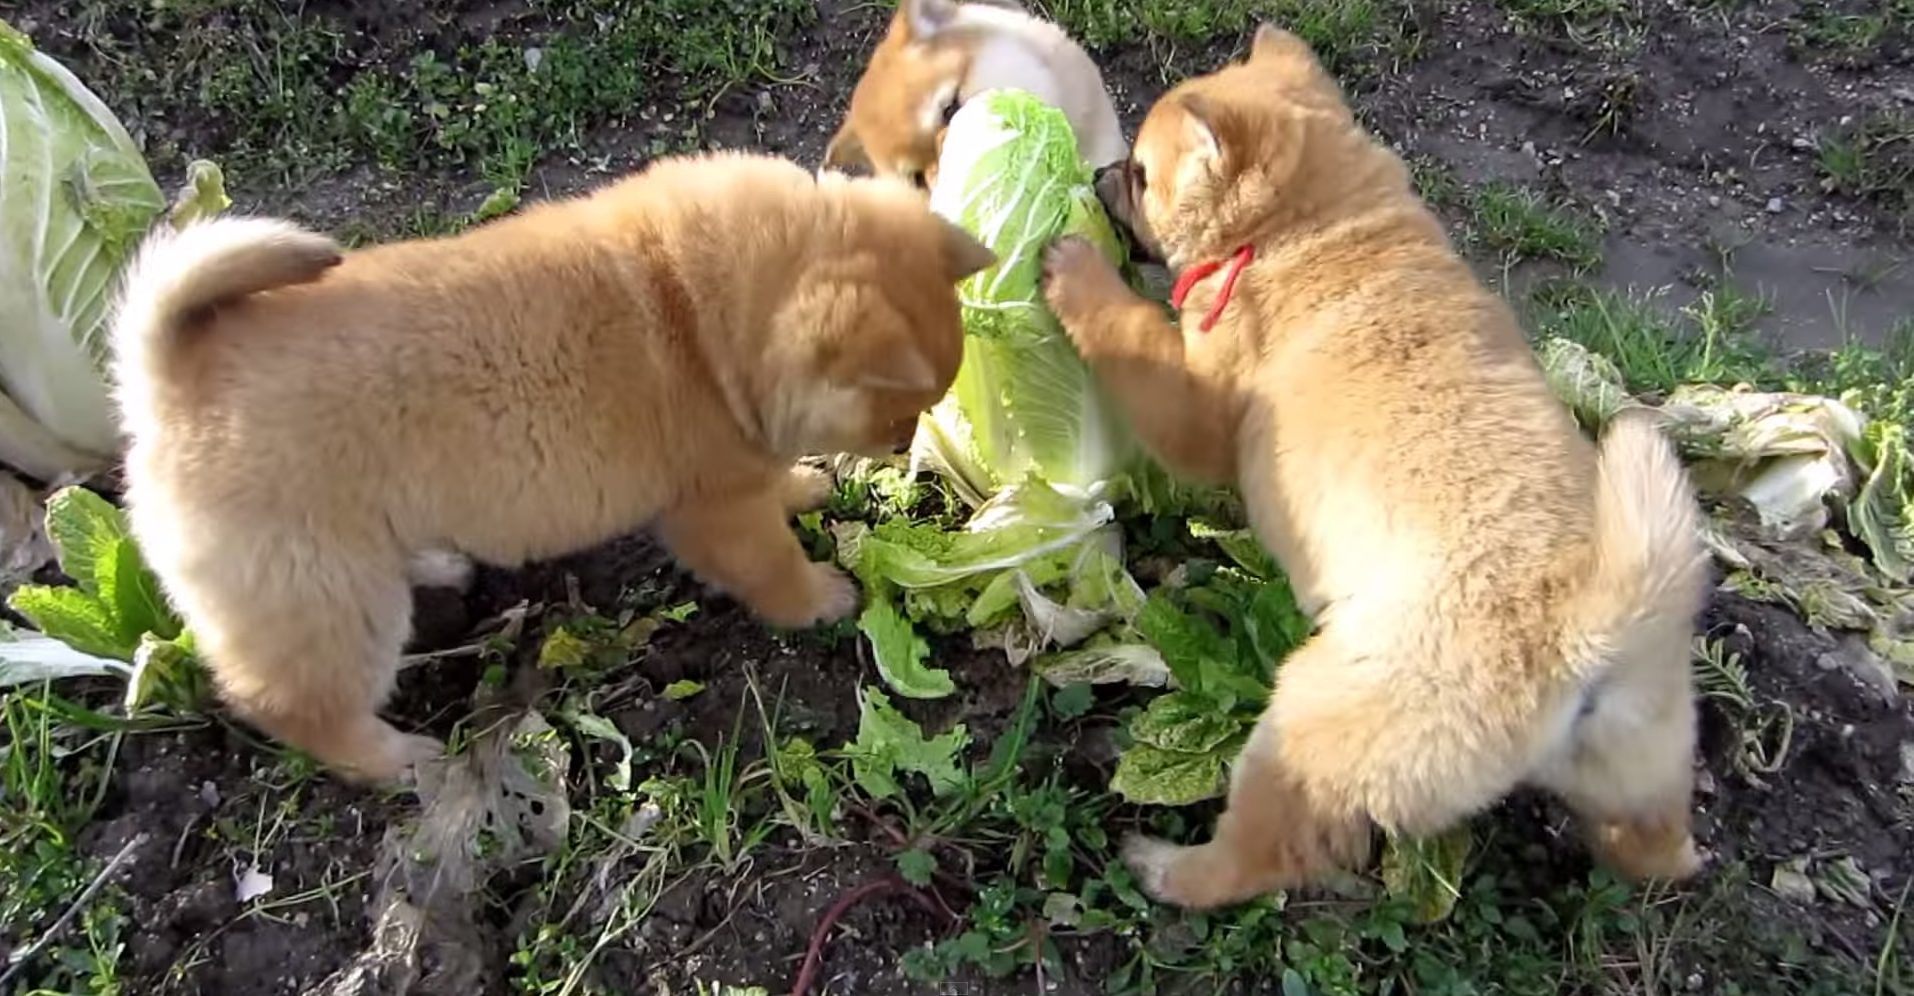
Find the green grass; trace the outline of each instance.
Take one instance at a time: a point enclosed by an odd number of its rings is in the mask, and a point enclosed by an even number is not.
[[[1818,152],[1824,188],[1874,204],[1903,232],[1914,223],[1914,117],[1898,112],[1879,112],[1865,116],[1846,128],[1838,129],[1822,138]]]
[[[1593,269],[1601,264],[1601,232],[1594,222],[1584,215],[1554,203],[1532,189],[1495,180],[1476,189],[1467,196],[1471,235],[1480,246],[1496,255],[1505,266],[1532,261],[1554,261],[1578,272]]]
[[[1783,373],[1752,333],[1752,323],[1765,310],[1765,302],[1722,285],[1704,292],[1695,303],[1678,312],[1667,307],[1657,292],[1600,289],[1565,281],[1538,289],[1530,323],[1538,334],[1559,336],[1581,344],[1613,361],[1633,390],[1661,394],[1685,383],[1748,383],[1763,387],[1778,383]]]
[[[583,138],[595,127],[621,121],[659,152],[694,147],[711,102],[741,83],[784,79],[775,39],[788,36],[815,16],[811,5],[793,0],[644,0],[529,0],[523,25],[509,20],[495,33],[447,49],[426,46],[439,25],[421,15],[417,39],[386,48],[325,14],[296,14],[273,0],[167,0],[148,6],[113,0],[83,0],[84,41],[114,72],[89,84],[135,106],[125,117],[138,121],[149,100],[173,100],[182,114],[203,114],[221,147],[187,151],[218,156],[235,173],[263,173],[290,184],[370,162],[389,172],[464,170],[500,188],[517,189],[534,163],[551,155],[584,156]],[[532,23],[558,26],[541,33]]]
[[[1058,23],[1086,45],[1095,48],[1146,41],[1165,58],[1171,49],[1230,43],[1246,45],[1256,25],[1267,20],[1294,32],[1313,46],[1327,65],[1339,72],[1359,73],[1379,57],[1400,54],[1413,46],[1409,7],[1400,0],[1114,0],[1032,0],[1032,8]]]
[[[116,885],[106,884],[83,905],[75,905],[103,869],[81,852],[77,839],[103,799],[119,745],[118,734],[100,730],[84,721],[86,713],[45,684],[0,692],[0,860],[0,932],[15,950],[38,944],[41,952],[12,966],[0,962],[0,992],[86,993],[109,996],[124,992],[117,967],[129,924]]]
[[[1792,48],[1806,57],[1822,59],[1830,57],[1849,60],[1887,54],[1889,45],[1904,43],[1914,29],[1914,0],[1872,0],[1857,10],[1844,10],[1816,0],[1805,4],[1787,24]]]

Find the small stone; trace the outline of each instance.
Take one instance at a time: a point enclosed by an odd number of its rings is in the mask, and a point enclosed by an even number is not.
[[[1785,210],[1785,204],[1782,198],[1776,197],[1768,200],[1766,207],[1767,212],[1771,214],[1779,214]]]
[[[235,896],[238,903],[243,904],[271,893],[274,887],[274,880],[271,875],[262,871],[255,862],[235,875]]]
[[[1707,199],[1710,206],[1717,208],[1721,206],[1722,200],[1718,195],[1710,195]]]
[[[523,52],[523,59],[528,70],[535,73],[542,63],[544,55],[542,48],[536,47],[528,47]]]

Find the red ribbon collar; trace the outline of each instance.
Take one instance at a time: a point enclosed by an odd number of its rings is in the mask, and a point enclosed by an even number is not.
[[[1232,296],[1235,285],[1242,272],[1255,256],[1255,247],[1251,244],[1244,244],[1230,258],[1224,283],[1199,325],[1199,331],[1206,333],[1212,329]],[[1180,312],[1187,297],[1197,284],[1224,267],[1223,261],[1208,261],[1188,267],[1176,280],[1171,293],[1171,304]]]

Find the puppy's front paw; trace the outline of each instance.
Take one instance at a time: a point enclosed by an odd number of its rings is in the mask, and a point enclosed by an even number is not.
[[[1124,303],[1134,296],[1116,267],[1087,239],[1080,236],[1069,236],[1055,242],[1046,250],[1044,258],[1043,283],[1045,298],[1052,310],[1073,336],[1092,326],[1090,320],[1098,309]]]
[[[854,581],[843,571],[829,564],[815,563],[810,565],[815,609],[811,623],[830,623],[846,618],[857,611],[860,601],[860,594]]]
[[[822,506],[828,502],[835,486],[831,474],[818,468],[805,465],[794,465],[787,473],[780,485],[779,497],[782,504],[789,512],[806,512]]]
[[[796,589],[781,593],[775,599],[775,604],[761,602],[755,606],[757,612],[766,621],[776,626],[797,629],[838,621],[854,613],[859,608],[860,598],[856,585],[844,572],[827,563],[806,562],[803,573],[798,576]]]
[[[332,767],[341,779],[353,784],[373,786],[415,786],[421,768],[442,758],[445,753],[445,743],[431,736],[403,733],[381,720],[375,720],[376,744],[369,745],[369,749],[334,761]]]
[[[1120,843],[1120,856],[1137,880],[1138,887],[1150,898],[1159,902],[1167,902],[1171,872],[1184,848],[1153,837],[1133,833],[1125,836]]]

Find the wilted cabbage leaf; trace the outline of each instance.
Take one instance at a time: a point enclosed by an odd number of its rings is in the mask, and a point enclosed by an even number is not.
[[[22,633],[0,619],[0,689],[50,680],[107,675],[131,678],[133,667],[122,661],[77,650],[65,642],[36,633]]]
[[[1756,507],[1764,527],[1778,540],[1802,539],[1823,529],[1829,521],[1829,499],[1844,500],[1854,494],[1856,477],[1853,457],[1867,423],[1861,415],[1835,399],[1791,392],[1766,392],[1709,385],[1685,385],[1674,390],[1660,408],[1671,436],[1690,461],[1689,469],[1698,490],[1710,495],[1734,494]]]
[[[1409,902],[1418,922],[1426,924],[1440,922],[1448,917],[1460,895],[1463,871],[1474,844],[1472,828],[1465,822],[1440,834],[1425,839],[1391,835],[1387,841],[1382,864],[1382,877],[1389,896]]]
[[[881,691],[867,687],[860,690],[860,721],[856,740],[844,749],[850,757],[854,778],[863,790],[876,798],[898,798],[903,794],[896,777],[904,771],[924,775],[934,794],[945,795],[963,784],[964,774],[958,763],[970,737],[962,723],[935,737],[926,737],[918,724],[896,710]]]
[[[1537,351],[1547,381],[1552,390],[1571,410],[1585,427],[1603,426],[1625,407],[1637,404],[1627,392],[1623,377],[1612,361],[1567,338],[1552,336],[1540,342]]]
[[[1914,464],[1910,463],[1905,427],[1895,423],[1876,421],[1866,427],[1856,453],[1867,475],[1847,510],[1848,529],[1868,546],[1881,573],[1898,583],[1906,584],[1914,574],[1914,522],[1910,522],[1907,505],[1914,480]]]

